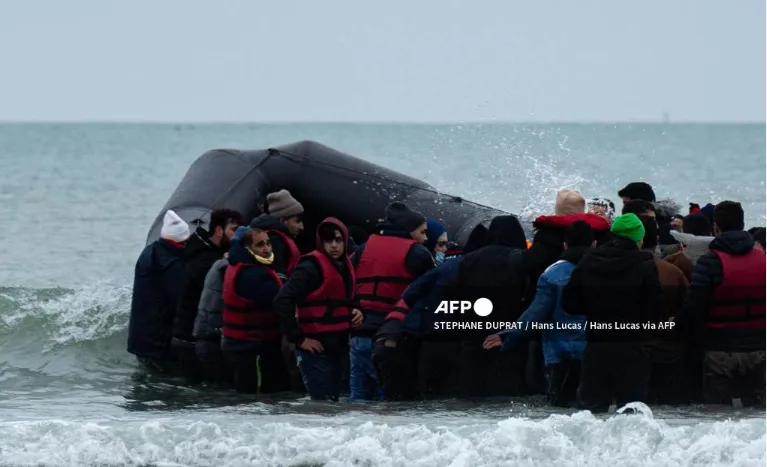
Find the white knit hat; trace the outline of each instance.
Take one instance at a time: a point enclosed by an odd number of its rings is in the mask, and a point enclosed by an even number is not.
[[[173,210],[168,210],[165,214],[161,231],[161,238],[177,242],[185,242],[190,236],[190,230],[188,224],[181,219]]]

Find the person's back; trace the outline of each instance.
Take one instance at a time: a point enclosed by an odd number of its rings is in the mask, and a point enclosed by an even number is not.
[[[687,394],[684,359],[684,347],[670,327],[664,327],[660,329],[648,330],[644,334],[644,345],[651,360],[651,370],[648,386],[648,399],[651,403],[668,404],[677,404],[685,402]],[[663,306],[657,323],[650,323],[658,326],[671,320],[683,306],[686,299],[689,283],[680,269],[657,255],[656,250],[659,240],[659,228],[654,218],[642,215],[641,219],[645,229],[645,234],[642,249],[652,255],[662,289]]]
[[[614,396],[620,406],[626,403],[645,400],[649,373],[649,360],[641,342],[644,322],[656,322],[662,301],[658,272],[650,254],[639,251],[645,233],[643,223],[632,213],[617,217],[611,227],[614,237],[610,242],[592,251],[579,262],[562,294],[562,307],[567,313],[587,316],[586,343],[582,363],[581,384],[578,397],[578,406],[594,411],[607,411]]]
[[[706,402],[729,404],[736,398],[741,398],[744,405],[765,405],[765,304],[766,264],[764,251],[756,245],[752,237],[744,231],[743,210],[739,203],[724,201],[716,206],[714,212],[714,225],[716,237],[709,246],[710,251],[700,258],[693,272],[690,297],[677,322],[683,330],[694,329],[702,325],[704,329],[703,343],[705,354],[703,364],[704,381],[703,394]]]
[[[127,350],[138,357],[139,361],[147,367],[164,372],[173,371],[175,364],[171,349],[174,316],[181,289],[185,269],[184,254],[185,243],[190,234],[188,225],[173,212],[169,210],[165,215],[160,239],[144,248],[136,263],[128,335]]]

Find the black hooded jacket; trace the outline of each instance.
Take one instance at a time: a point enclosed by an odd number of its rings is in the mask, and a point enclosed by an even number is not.
[[[450,281],[445,300],[467,300],[473,302],[480,298],[488,298],[493,305],[492,314],[479,320],[483,321],[508,322],[515,321],[522,313],[522,300],[528,284],[522,253],[526,247],[526,240],[524,232],[516,217],[512,216],[499,216],[494,218],[489,228],[487,245],[463,257],[454,278]],[[480,340],[494,331],[483,330],[481,331],[465,331],[461,333],[465,340]],[[469,315],[458,318],[464,320],[473,320],[480,319]]]
[[[561,306],[568,313],[574,315],[583,315],[587,317],[586,342],[611,342],[622,343],[642,340],[642,323],[649,322],[658,323],[663,306],[662,293],[658,272],[651,254],[639,250],[637,245],[632,240],[616,236],[606,244],[591,251],[583,257],[574,270],[562,293]]]
[[[202,228],[198,228],[190,237],[184,250],[186,260],[186,264],[182,288],[175,316],[173,338],[185,341],[194,341],[192,334],[206,275],[212,266],[218,259],[223,257],[225,250],[210,242],[209,233]]]
[[[715,252],[709,251],[700,257],[693,270],[689,296],[685,306],[675,320],[681,330],[685,329],[690,330],[701,325],[706,318],[710,308],[712,294],[715,288],[723,282],[723,270],[721,261]],[[765,329],[757,330],[711,330],[707,332],[704,341],[704,345],[707,350],[735,352],[745,352],[765,350]],[[709,245],[709,249],[736,255],[748,253],[755,247],[755,241],[746,231],[733,231],[724,233],[716,237]]]
[[[303,256],[293,273],[277,294],[274,300],[274,309],[278,316],[283,333],[288,341],[300,346],[304,338],[296,319],[296,307],[312,292],[318,289],[324,281],[320,267],[316,259],[310,256]],[[319,339],[327,353],[336,353],[348,349],[348,332],[321,335]],[[355,288],[351,272],[347,269],[345,261],[331,260],[343,277],[350,296],[354,296]],[[318,227],[318,232],[320,227],[325,224],[332,224],[340,230],[348,245],[348,234],[345,226],[337,220],[330,218],[324,220]],[[324,247],[317,233],[317,250],[325,254]]]
[[[272,266],[274,270],[283,275],[286,275],[287,266],[289,261],[288,255],[290,251],[280,236],[270,233],[269,238],[272,244],[272,248],[275,258]],[[257,228],[263,230],[276,230],[284,233],[290,237],[292,237],[290,230],[276,218],[267,214],[262,214],[251,221],[250,228]]]

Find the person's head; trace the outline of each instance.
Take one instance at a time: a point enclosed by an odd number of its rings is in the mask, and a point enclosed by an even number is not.
[[[654,205],[650,202],[645,200],[639,199],[635,199],[629,201],[625,203],[622,210],[622,214],[627,214],[632,213],[638,216],[643,215],[654,217],[656,216],[655,209]]]
[[[185,244],[191,234],[188,224],[184,221],[172,210],[168,210],[164,216],[160,234],[161,238],[167,241],[178,244]]]
[[[671,223],[671,228],[676,231],[681,232],[683,231],[684,217],[684,216],[677,214],[672,216]]]
[[[401,230],[410,234],[413,239],[421,243],[427,242],[427,233],[426,218],[418,212],[412,210],[402,202],[396,201],[389,204],[385,210],[385,220],[393,226]]]
[[[272,245],[267,233],[264,230],[256,228],[247,228],[240,239],[240,244],[252,254],[258,258],[267,259],[273,259]]]
[[[700,213],[685,215],[682,227],[682,232],[697,236],[712,236],[712,227],[708,217]]]
[[[616,236],[628,239],[636,243],[637,247],[642,249],[645,232],[644,225],[636,215],[632,213],[629,213],[616,217],[611,227],[611,232]]]
[[[427,228],[426,233],[427,238],[425,245],[435,259],[438,265],[444,260],[444,256],[448,246],[448,236],[444,226],[435,220],[429,219],[426,223]]]
[[[740,203],[732,201],[722,201],[715,206],[714,211],[714,232],[717,236],[723,233],[733,231],[743,231],[745,226],[744,221],[744,212]]]
[[[288,190],[283,189],[277,192],[268,194],[266,200],[268,210],[268,214],[279,219],[288,229],[295,238],[304,230],[303,219],[304,210],[302,205],[292,196]]]
[[[615,207],[614,203],[610,200],[605,198],[592,198],[587,202],[588,212],[599,215],[599,216],[605,218],[610,224],[614,218],[615,214]]]
[[[750,234],[755,241],[765,251],[765,239],[767,231],[764,227],[756,227],[749,230]]]
[[[329,256],[335,260],[342,258],[345,253],[348,237],[348,233],[346,228],[339,220],[332,218],[327,218],[318,226],[317,233],[317,240],[321,245],[324,252]]]
[[[517,217],[512,215],[501,215],[493,218],[489,227],[488,232],[487,241],[488,245],[502,245],[519,249],[527,249],[527,242],[525,233]]]
[[[594,248],[596,245],[596,241],[594,237],[594,232],[591,226],[587,222],[579,220],[572,223],[565,231],[565,239],[563,245],[563,249],[566,250],[569,248],[580,247],[585,247]]]
[[[557,192],[555,206],[555,215],[568,215],[585,213],[586,203],[584,198],[579,191],[563,189]]]
[[[655,250],[659,243],[659,229],[656,218],[651,216],[642,215],[638,217],[642,223],[645,232],[641,248],[647,250],[655,251]]]
[[[238,211],[226,209],[213,210],[210,217],[209,229],[210,241],[214,244],[222,247],[227,250],[237,228],[244,223],[242,216]]]
[[[642,182],[632,182],[618,192],[619,197],[623,200],[624,204],[632,200],[643,200],[651,202],[656,202],[656,196],[652,187],[648,183]]]

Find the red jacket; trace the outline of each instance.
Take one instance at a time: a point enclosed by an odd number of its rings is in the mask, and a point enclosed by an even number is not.
[[[271,308],[266,309],[258,306],[254,301],[239,296],[236,292],[235,286],[237,277],[243,268],[252,267],[262,267],[264,266],[238,263],[234,265],[229,265],[225,271],[222,296],[224,304],[222,315],[223,321],[221,332],[227,338],[240,341],[271,341],[280,339],[279,325],[276,314]],[[277,284],[281,286],[282,282],[273,270],[266,268]]]
[[[765,305],[766,301],[765,286],[767,282],[765,252],[755,247],[749,253],[742,255],[734,255],[721,251],[711,250],[718,256],[722,266],[722,282],[713,290],[712,303],[705,324],[708,329],[729,330],[764,330],[767,324],[765,320]]]
[[[307,295],[302,303],[298,303],[296,318],[303,336],[314,338],[321,334],[348,331],[350,327],[353,293],[355,286],[355,280],[354,271],[348,256],[344,255],[342,259],[346,264],[352,280],[351,294],[349,293],[344,278],[328,256],[323,252],[315,250],[304,257],[312,257],[318,262],[323,281],[321,286]]]

